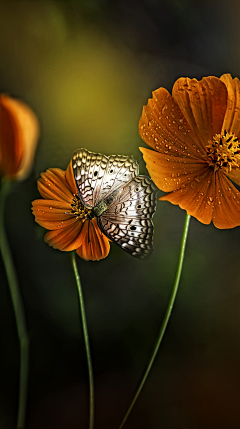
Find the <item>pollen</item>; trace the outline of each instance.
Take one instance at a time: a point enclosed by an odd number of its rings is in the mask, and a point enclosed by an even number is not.
[[[214,168],[214,172],[219,169],[223,169],[225,173],[229,173],[234,169],[239,168],[240,164],[240,138],[233,133],[229,133],[225,130],[223,134],[216,134],[212,140],[208,141],[207,150],[209,166]]]
[[[73,194],[73,199],[71,205],[72,209],[71,213],[75,216],[76,216],[76,219],[81,219],[84,221],[86,220],[88,215],[91,211],[91,210],[85,207],[82,203],[78,195],[77,194]]]

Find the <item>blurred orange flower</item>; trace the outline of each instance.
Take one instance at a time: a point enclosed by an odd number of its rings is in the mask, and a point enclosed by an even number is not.
[[[39,135],[39,128],[37,118],[31,109],[25,104],[19,100],[10,97],[6,95],[0,95],[0,178],[3,177],[19,180],[24,179],[28,174],[31,168],[37,144],[37,140]]]
[[[46,243],[53,247],[62,251],[70,251],[75,250],[80,257],[86,260],[99,260],[104,258],[108,255],[110,248],[109,241],[105,235],[103,235],[98,226],[96,218],[89,220],[87,219],[88,209],[84,207],[79,198],[78,193],[73,174],[72,165],[71,161],[66,171],[56,168],[48,169],[45,173],[41,173],[41,177],[38,181],[38,189],[43,199],[36,200],[32,202],[32,209],[37,223],[50,231],[44,237]]]
[[[220,79],[215,77],[206,77],[199,81],[195,79],[183,78],[178,79],[173,86],[172,97],[164,87],[153,92],[153,98],[148,100],[148,105],[144,106],[139,125],[140,137],[156,151],[140,148],[150,175],[157,186],[162,190],[169,193],[159,199],[166,200],[181,207],[204,224],[208,224],[212,221],[217,228],[230,228],[240,225],[240,193],[233,184],[240,185],[240,83],[238,78],[232,79],[231,74],[224,74]]]

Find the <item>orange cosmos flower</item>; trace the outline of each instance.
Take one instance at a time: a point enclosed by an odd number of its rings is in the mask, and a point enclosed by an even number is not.
[[[18,180],[24,179],[28,174],[32,165],[37,144],[37,140],[39,135],[39,128],[37,119],[34,113],[27,105],[20,101],[12,98],[6,95],[0,95],[0,179],[3,177]]]
[[[50,231],[44,237],[46,243],[53,247],[62,251],[70,251],[75,250],[80,257],[86,260],[99,260],[104,258],[108,255],[110,248],[109,241],[105,235],[103,235],[98,226],[96,218],[88,221],[87,214],[91,211],[84,207],[79,198],[78,193],[73,174],[72,163],[70,163],[66,171],[56,168],[48,169],[45,173],[41,173],[41,177],[38,181],[38,189],[43,199],[36,200],[32,202],[32,209],[37,223]]]
[[[154,182],[160,189],[169,193],[159,199],[166,200],[181,207],[204,224],[208,224],[212,221],[217,228],[230,228],[240,225],[240,193],[232,182],[240,186],[240,83],[237,78],[233,79],[230,74],[224,74],[220,79],[215,77],[206,77],[199,81],[195,79],[181,78],[175,82],[171,96],[166,89],[160,88],[153,92],[153,98],[148,100],[148,105],[144,106],[139,125],[139,131],[143,140],[156,151],[141,148],[148,171]]]

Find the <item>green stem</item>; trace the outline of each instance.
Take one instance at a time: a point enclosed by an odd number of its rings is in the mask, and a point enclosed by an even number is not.
[[[25,426],[26,410],[27,400],[28,378],[29,356],[29,341],[24,310],[22,299],[15,272],[14,264],[12,258],[10,249],[4,227],[4,210],[5,200],[10,188],[10,183],[5,181],[1,183],[0,196],[0,248],[8,282],[14,310],[20,347],[20,363],[19,386],[19,401],[18,410],[17,429],[23,429]]]
[[[85,345],[87,359],[89,379],[89,429],[93,429],[94,423],[94,391],[93,372],[92,367],[90,350],[88,332],[84,305],[83,296],[80,280],[80,277],[78,271],[76,260],[76,253],[74,250],[71,254],[72,260],[72,264],[76,281],[79,298],[79,302],[82,321],[83,330]]]
[[[119,428],[122,429],[126,422],[139,396],[147,378],[151,369],[160,346],[170,317],[175,300],[177,292],[181,274],[187,237],[190,219],[190,215],[186,214],[185,221],[184,225],[182,238],[180,251],[177,269],[173,286],[172,290],[165,315],[163,320],[157,340],[154,349],[147,367],[141,381],[136,393]]]

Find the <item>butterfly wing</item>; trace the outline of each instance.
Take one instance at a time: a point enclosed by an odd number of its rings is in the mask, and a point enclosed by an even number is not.
[[[121,194],[98,219],[98,224],[103,233],[111,240],[120,246],[129,253],[134,256],[142,259],[149,255],[153,249],[153,228],[152,218],[156,208],[157,198],[157,188],[149,177],[145,176],[138,176],[125,186]]]
[[[131,157],[116,155],[107,156],[97,153],[90,152],[85,149],[80,149],[74,152],[72,160],[72,165],[75,179],[81,201],[86,207],[91,208],[95,207],[97,203],[101,201],[118,189],[124,186],[138,174],[138,165],[135,160]]]

